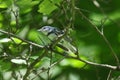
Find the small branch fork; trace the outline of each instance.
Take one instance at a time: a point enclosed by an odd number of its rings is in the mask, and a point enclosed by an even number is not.
[[[116,61],[117,65],[117,68],[120,68],[120,62],[117,56],[115,51],[113,50],[112,46],[109,42],[107,38],[105,36],[102,30],[101,32],[96,25],[92,23],[92,21],[87,18],[81,11],[79,8],[75,7],[75,9],[78,13],[79,12],[80,15],[92,25],[93,27],[100,35],[106,43],[111,51],[111,52],[113,56]]]

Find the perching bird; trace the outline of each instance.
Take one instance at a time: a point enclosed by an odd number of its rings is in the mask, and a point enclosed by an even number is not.
[[[40,31],[47,36],[48,36],[49,39],[53,41],[59,37],[60,36],[64,34],[64,32],[54,27],[48,26],[43,26],[42,28],[37,31]]]
[[[43,26],[42,28],[37,31],[39,31],[43,33],[44,35],[48,36],[49,39],[54,42],[55,39],[56,41],[56,39],[64,34],[64,31],[58,29],[58,28],[50,26]],[[58,44],[63,46],[68,49],[69,52],[72,53],[76,53],[77,52],[76,48],[72,45],[70,41],[71,41],[68,36],[66,36],[62,39],[61,40]]]

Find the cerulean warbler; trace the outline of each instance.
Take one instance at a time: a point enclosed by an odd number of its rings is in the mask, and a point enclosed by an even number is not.
[[[43,26],[42,28],[37,31],[39,31],[43,33],[44,35],[48,36],[48,37],[52,42],[53,40],[53,44],[54,44],[54,40],[56,40],[56,39],[64,34],[64,31],[58,29],[58,28],[50,26]],[[70,53],[76,53],[77,50],[76,49],[71,43],[70,41],[71,41],[68,36],[66,36],[62,39],[61,40],[58,44],[59,44],[67,48]]]
[[[49,39],[53,41],[59,37],[60,36],[64,34],[64,32],[54,27],[48,26],[43,26],[42,28],[37,31],[40,31],[47,36],[48,36]]]

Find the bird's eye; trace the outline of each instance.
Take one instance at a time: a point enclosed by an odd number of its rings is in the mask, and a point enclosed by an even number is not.
[[[46,29],[44,26],[43,29]]]
[[[49,28],[47,27],[43,27],[44,32],[45,31],[49,31]]]

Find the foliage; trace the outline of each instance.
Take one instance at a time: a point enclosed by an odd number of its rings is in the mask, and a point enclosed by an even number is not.
[[[119,69],[120,71],[119,61],[120,57],[119,55],[120,49],[119,43],[120,45],[120,23],[119,25],[120,17],[119,15],[120,11],[119,7],[120,0],[0,0],[0,65],[0,80],[119,80],[120,74]],[[56,41],[52,42],[48,39],[49,38],[36,30],[46,25],[54,26],[60,29],[65,31],[66,33]],[[78,51],[74,54],[75,56],[65,54],[70,54],[63,51],[65,50],[56,46],[64,36],[68,36],[69,35],[72,39],[72,44],[76,47]]]

